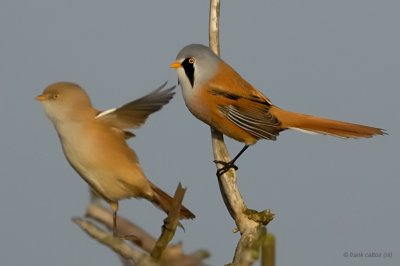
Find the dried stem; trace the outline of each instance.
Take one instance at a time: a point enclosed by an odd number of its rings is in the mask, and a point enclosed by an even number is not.
[[[77,224],[83,230],[89,235],[97,240],[101,243],[113,249],[118,254],[126,259],[131,260],[136,263],[141,260],[144,254],[131,248],[127,243],[120,239],[112,236],[109,232],[106,232],[91,222],[81,218],[72,218],[73,222]]]
[[[236,180],[236,173],[234,169],[232,169],[220,176],[217,175],[221,193],[226,206],[230,214],[235,221],[238,231],[242,234],[236,249],[232,265],[250,265],[258,259],[260,247],[264,240],[266,235],[265,225],[272,220],[273,216],[268,210],[260,212],[254,211],[247,208],[238,188]],[[220,54],[219,33],[220,0],[210,0],[209,35],[209,44],[212,51],[218,55]],[[231,160],[225,144],[222,133],[211,127],[213,152],[215,160],[228,162]],[[218,163],[216,168],[222,167]]]
[[[157,262],[148,255],[152,252],[156,245],[156,239],[148,233],[133,223],[120,216],[118,218],[118,228],[120,233],[124,235],[131,235],[135,236],[136,241],[132,241],[136,246],[140,248],[143,252],[134,249],[123,241],[113,237],[111,232],[102,230],[93,224],[92,222],[77,218],[73,220],[86,232],[92,237],[101,243],[109,247],[122,257],[129,257],[128,261],[123,261],[127,265],[129,264],[137,266],[157,265],[170,266],[168,265],[194,266],[199,266],[203,265],[203,260],[209,256],[209,252],[202,250],[198,250],[191,254],[184,254],[182,248],[182,244],[171,244],[166,246],[159,261]],[[86,216],[90,219],[94,220],[104,225],[110,230],[112,227],[112,213],[97,202],[88,205]],[[81,225],[83,224],[91,229],[96,228],[89,232]],[[124,242],[122,253],[120,251],[119,245],[121,245],[120,241]],[[133,250],[129,251],[126,250],[128,247]],[[137,255],[131,255],[132,252]],[[171,228],[169,224],[167,228]]]
[[[159,260],[165,249],[167,248],[168,244],[172,239],[175,234],[176,229],[179,224],[180,212],[182,206],[182,202],[186,189],[184,189],[180,183],[179,183],[174,196],[172,206],[167,218],[164,220],[164,224],[162,227],[162,233],[155,245],[151,255],[154,259]]]
[[[135,224],[120,216],[119,215],[117,220],[118,224],[118,229],[121,235],[129,235],[136,236],[134,237],[140,241],[131,241],[136,245],[144,251],[150,253],[154,247],[156,242],[155,238]],[[86,212],[86,216],[96,221],[105,225],[108,229],[112,229],[112,214],[110,211],[99,204],[90,204],[87,208]]]
[[[272,234],[268,233],[265,241],[262,247],[262,251],[261,266],[275,266],[275,245],[276,247],[275,241],[276,243],[275,236]]]

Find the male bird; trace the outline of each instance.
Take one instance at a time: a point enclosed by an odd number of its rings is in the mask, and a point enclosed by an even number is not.
[[[288,129],[294,129],[304,132],[321,134],[344,138],[369,138],[375,135],[381,135],[385,134],[383,129],[333,120],[284,110],[272,104],[270,100],[245,80],[230,66],[214,53],[209,47],[198,44],[192,44],[183,48],[178,54],[175,61],[169,66],[176,69],[186,105],[192,114],[200,120],[213,127],[222,133],[246,145],[231,162],[217,162],[226,165],[217,172],[218,176],[233,167],[235,167],[234,163],[238,158],[249,146],[254,144],[260,139],[266,139],[275,140],[281,131]]]
[[[68,82],[60,82],[49,85],[36,99],[42,103],[46,113],[53,124],[59,137],[65,157],[78,174],[88,183],[90,187],[110,205],[113,212],[113,235],[118,236],[116,222],[119,200],[132,197],[139,198],[145,198],[168,214],[172,201],[171,197],[147,179],[140,165],[136,154],[127,144],[125,140],[135,135],[126,129],[137,128],[144,123],[149,115],[159,110],[172,99],[174,87],[162,90],[166,83],[147,95],[124,105],[120,107],[101,112],[93,107],[87,94],[79,85]],[[181,218],[195,218],[194,214],[182,205]]]

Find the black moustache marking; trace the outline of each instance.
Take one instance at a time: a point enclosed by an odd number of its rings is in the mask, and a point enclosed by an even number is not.
[[[189,62],[190,58],[186,58],[181,64],[184,69],[185,73],[189,80],[192,87],[193,89],[194,83],[194,66],[193,64]]]

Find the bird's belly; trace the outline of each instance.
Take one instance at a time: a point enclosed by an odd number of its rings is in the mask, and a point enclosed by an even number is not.
[[[119,180],[126,178],[135,178],[135,164],[121,154],[115,154],[100,143],[96,143],[93,139],[88,139],[84,141],[79,141],[79,145],[71,142],[74,140],[63,140],[63,147],[64,153],[69,163],[82,178],[100,195],[107,200],[112,201],[116,201],[123,198],[135,197],[139,195],[140,189],[133,186],[128,186]],[[140,176],[136,178],[140,180]]]
[[[87,184],[100,195],[105,199],[109,201],[117,201],[121,199],[139,196],[141,191],[140,186],[129,185],[120,181],[128,178],[136,178],[134,171],[126,171],[129,173],[124,173],[121,169],[119,165],[116,165],[114,169],[107,164],[96,163],[95,160],[76,160],[76,157],[71,159],[67,158],[71,165]],[[92,158],[97,157],[94,154]],[[129,170],[134,168],[130,166]],[[138,178],[140,181],[140,176]]]

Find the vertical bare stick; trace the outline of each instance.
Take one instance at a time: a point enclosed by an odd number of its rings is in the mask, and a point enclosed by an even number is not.
[[[219,32],[219,27],[220,7],[220,0],[211,0],[210,3],[209,25],[209,46],[214,53],[218,55],[220,55],[220,51]]]
[[[276,246],[275,241],[276,243],[275,236],[272,234],[268,233],[266,239],[263,244],[262,247],[262,251],[261,266],[275,266],[275,248]]]
[[[243,200],[236,183],[236,172],[232,169],[223,175],[218,177],[221,193],[227,208],[232,217],[235,221],[239,231],[242,231],[241,227],[242,223],[239,221],[247,218],[244,214],[246,207]],[[209,44],[214,53],[218,55],[220,54],[219,36],[219,26],[220,4],[220,0],[210,0],[210,12],[209,35]],[[214,160],[229,162],[231,160],[225,144],[222,133],[211,127],[212,141]],[[220,165],[216,164],[218,168]]]
[[[232,169],[220,176],[217,175],[221,193],[226,206],[230,214],[235,221],[237,229],[241,233],[241,237],[237,246],[232,264],[241,265],[252,265],[258,258],[260,247],[264,240],[266,235],[266,230],[264,226],[274,217],[267,211],[259,213],[255,211],[248,210],[240,193],[236,180],[236,173],[234,169]],[[219,34],[220,0],[210,0],[209,27],[209,45],[213,52],[220,55]],[[228,162],[231,160],[223,139],[223,134],[211,127],[212,142],[214,158],[217,161],[223,161]]]

